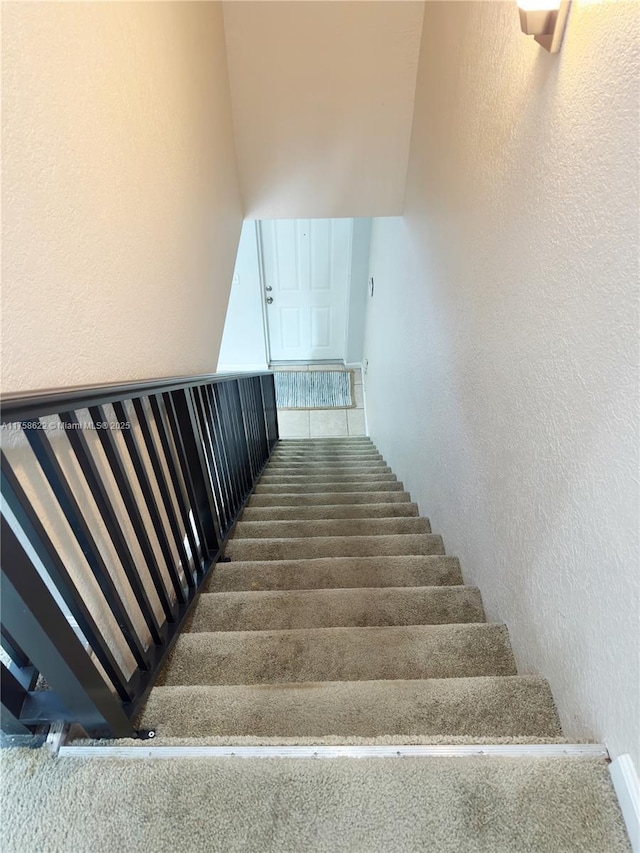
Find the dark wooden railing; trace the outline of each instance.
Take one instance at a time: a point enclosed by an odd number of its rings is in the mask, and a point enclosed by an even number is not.
[[[133,735],[138,713],[212,566],[219,560],[226,539],[278,439],[273,375],[211,375],[115,385],[101,385],[22,395],[6,395],[0,400],[2,429],[1,608],[1,731],[9,737],[28,737],[46,723],[79,723],[89,734],[115,736]]]

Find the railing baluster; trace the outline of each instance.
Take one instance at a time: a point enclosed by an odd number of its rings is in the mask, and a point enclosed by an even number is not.
[[[124,676],[105,638],[78,589],[27,498],[14,472],[3,453],[2,457],[3,499],[6,505],[13,514],[22,531],[79,627],[123,701],[130,701],[132,694],[126,685]],[[143,668],[148,667],[148,656],[145,652]],[[23,650],[22,655],[28,660]],[[14,642],[9,633],[10,641]]]
[[[224,389],[227,393],[231,401],[229,409],[233,424],[233,430],[235,438],[235,444],[238,450],[238,469],[243,485],[243,492],[248,493],[248,487],[252,480],[250,450],[242,413],[242,404],[240,392],[240,381],[236,380]]]
[[[198,438],[196,417],[188,390],[174,392],[164,395],[165,405],[181,464],[184,478],[192,505],[203,549],[203,555],[205,559],[218,552],[221,539],[219,533],[216,516],[215,504],[207,473],[203,450]]]
[[[133,404],[140,426],[148,455],[158,484],[173,538],[175,543],[188,585],[193,588],[193,579],[181,532],[175,512],[164,470],[160,461],[143,404],[141,398],[134,398]],[[180,600],[185,601],[184,596]]]
[[[225,451],[225,446],[221,436],[221,424],[213,400],[213,391],[212,386],[206,385],[202,387],[203,404],[206,410],[209,423],[213,454],[220,477],[223,496],[227,512],[227,525],[229,525],[235,516],[239,505],[238,496],[235,492],[234,485]]]
[[[262,394],[262,385],[259,377],[253,377],[252,381],[255,404],[255,419],[257,424],[260,446],[260,463],[263,464],[268,456],[268,443],[266,425],[264,413],[264,402]]]
[[[119,700],[110,690],[93,661],[64,615],[12,529],[3,516],[1,523],[1,541],[3,623],[37,668],[46,675],[47,682],[65,703],[74,720],[89,729],[101,729],[107,727],[118,737],[131,732],[132,726]]]
[[[138,665],[144,668],[147,666],[147,653],[111,576],[106,566],[83,514],[63,473],[52,447],[42,431],[28,426],[23,431],[36,456],[63,513],[111,610]]]
[[[193,571],[198,572],[200,568],[199,546],[195,538],[190,513],[187,494],[176,463],[163,410],[161,398],[155,395],[150,395],[149,400],[154,417],[165,459],[172,483],[174,492],[180,512],[186,536],[192,556],[193,566]],[[188,578],[191,587],[195,586],[193,574],[191,571]]]
[[[161,642],[161,632],[150,601],[143,584],[106,487],[99,473],[87,441],[80,428],[77,416],[72,411],[60,415],[62,422],[68,424],[71,428],[65,431],[104,522],[131,588],[154,642]]]
[[[247,388],[246,379],[243,379],[239,384],[239,388],[241,404],[241,409],[250,460],[251,477],[254,478],[259,470],[256,454],[255,439],[251,418],[250,405]]]
[[[232,376],[203,376],[2,396],[1,422],[25,437],[27,447],[12,441],[10,455],[32,451],[56,502],[51,525],[40,516],[39,502],[34,502],[3,451],[0,455],[2,475],[2,610],[0,642],[11,662],[2,668],[1,729],[13,736],[31,736],[36,726],[58,720],[80,723],[90,734],[131,735],[138,714],[200,590],[278,437],[273,376]],[[54,415],[59,417],[65,434],[53,442],[37,418]],[[62,542],[68,542],[73,554],[69,557],[57,542],[56,524],[64,524]],[[118,437],[109,420],[134,423]],[[82,431],[87,428],[98,431],[97,445]],[[35,689],[40,674],[51,689]],[[87,409],[91,420],[83,424],[79,412]],[[113,406],[114,419],[105,416],[105,406]]]
[[[146,468],[143,462],[139,446],[133,429],[123,429],[122,433],[151,520],[152,525],[155,531],[171,582],[178,601],[184,604],[186,597],[174,561],[170,546]],[[113,407],[116,418],[120,423],[128,423],[128,416],[123,403],[115,402]]]
[[[18,667],[23,668],[28,667],[30,663],[29,659],[19,647],[15,641],[4,627],[0,631],[0,645],[4,651],[8,654],[11,659]]]
[[[242,502],[246,493],[246,485],[242,473],[243,464],[241,455],[242,451],[235,426],[234,407],[235,402],[230,395],[228,385],[214,386],[221,429],[224,441],[229,450],[229,458],[231,469],[231,474],[237,501]]]
[[[143,520],[127,473],[113,434],[112,430],[99,428],[97,432],[133,528],[139,543],[151,578],[167,621],[172,623],[175,618],[175,611],[174,604],[170,601],[158,563]],[[107,423],[107,419],[102,407],[90,407],[89,412],[94,424]]]
[[[193,391],[193,400],[199,432],[202,442],[206,466],[209,476],[209,481],[213,494],[216,511],[216,517],[218,524],[218,535],[220,541],[226,532],[229,519],[228,512],[228,506],[223,497],[222,489],[213,453],[213,444],[210,431],[210,426],[208,414],[205,408],[200,389],[196,387]]]
[[[1,699],[0,712],[0,728],[4,734],[26,736],[31,735],[31,731],[20,721],[22,710],[28,695],[27,690],[4,664],[0,662],[0,695]]]

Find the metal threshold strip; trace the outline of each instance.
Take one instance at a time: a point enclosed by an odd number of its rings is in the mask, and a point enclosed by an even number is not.
[[[309,746],[283,745],[242,746],[238,745],[198,746],[152,746],[148,747],[102,746],[60,746],[58,757],[67,758],[173,759],[179,758],[378,758],[427,757],[471,757],[552,758],[609,758],[608,749],[602,744],[499,744],[407,745],[313,745]]]

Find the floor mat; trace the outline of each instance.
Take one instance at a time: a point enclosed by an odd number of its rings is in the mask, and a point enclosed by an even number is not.
[[[313,371],[275,371],[275,383],[277,407],[284,409],[308,409],[351,408],[355,407],[354,392],[354,371],[331,371],[315,370]]]

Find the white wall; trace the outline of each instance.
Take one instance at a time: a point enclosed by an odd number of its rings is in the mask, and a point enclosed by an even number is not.
[[[257,223],[253,221],[245,221],[241,234],[230,297],[227,309],[222,340],[217,368],[218,372],[266,370],[268,365],[268,354],[263,315],[260,271],[256,230]]]
[[[242,217],[235,159],[221,3],[9,3],[3,5],[3,239],[3,389],[7,391],[214,371]]]
[[[372,438],[444,538],[449,553],[461,555],[466,581],[481,586],[489,619],[507,621],[521,671],[542,673],[550,679],[566,734],[605,740],[613,755],[630,751],[639,764],[639,660],[638,433],[638,97],[639,69],[638,4],[573,2],[562,53],[552,57],[520,33],[515,3],[431,2],[426,5],[404,218],[375,222],[371,269],[377,285],[369,305],[366,346],[368,419]]]
[[[371,218],[359,218],[353,221],[349,298],[346,363],[351,364],[358,364],[362,362],[365,332],[365,323],[372,223]]]
[[[329,218],[396,214],[401,213],[410,134],[423,2],[237,2],[224,3],[224,13],[239,171],[246,215],[252,218]]]

